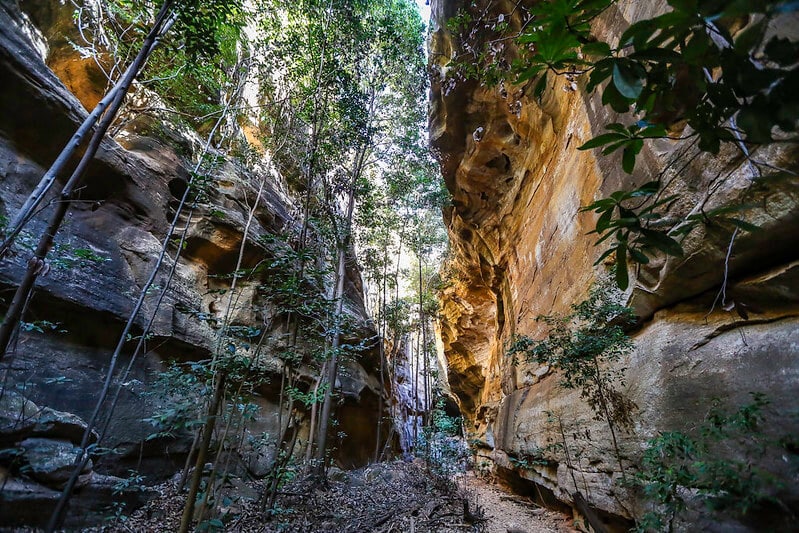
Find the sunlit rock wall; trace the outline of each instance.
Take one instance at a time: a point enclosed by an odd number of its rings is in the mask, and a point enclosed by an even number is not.
[[[447,360],[450,386],[480,445],[479,454],[494,461],[500,472],[516,482],[525,479],[539,484],[532,493],[545,500],[572,503],[572,492],[581,491],[610,525],[625,527],[618,519],[641,515],[635,495],[616,484],[619,475],[606,424],[597,420],[577,392],[559,387],[559,377],[548,368],[524,363],[514,366],[504,352],[514,334],[540,338],[546,331],[536,316],[568,312],[571,305],[585,299],[592,283],[608,273],[610,265],[592,266],[604,248],[594,246],[594,213],[580,213],[578,208],[621,188],[632,189],[662,174],[667,194],[680,195],[668,214],[679,217],[724,205],[745,203],[757,206],[741,215],[763,229],[738,235],[730,253],[727,302],[738,301],[758,310],[745,319],[715,303],[723,278],[732,231],[718,226],[699,226],[684,240],[685,257],[653,260],[637,273],[638,283],[625,296],[642,321],[633,334],[638,349],[619,365],[628,368],[625,394],[638,405],[635,429],[620,436],[622,452],[631,467],[638,460],[645,441],[663,430],[692,430],[704,419],[714,397],[734,408],[748,401],[750,392],[764,392],[772,401],[773,432],[796,432],[799,379],[799,179],[759,180],[736,148],[725,149],[718,157],[698,154],[687,142],[660,140],[647,144],[631,177],[621,170],[620,158],[576,149],[618,118],[580,84],[562,77],[550,82],[541,102],[534,101],[531,86],[487,86],[459,76],[450,59],[470,57],[445,21],[466,7],[473,17],[463,33],[479,37],[502,13],[514,28],[520,27],[516,2],[432,0],[434,24],[431,42],[432,95],[430,133],[453,204],[445,214],[452,245],[451,282],[443,292],[441,334]],[[656,14],[666,3],[621,1],[594,23],[596,31],[612,40],[632,21]],[[563,442],[556,420],[562,421],[579,471],[573,479],[561,459],[552,465],[520,469],[518,460],[538,456],[543,448]],[[762,462],[783,475],[785,501],[797,504],[796,450],[785,452],[785,464]],[[799,165],[795,146],[756,150],[754,157],[796,171]],[[499,55],[511,62],[516,53],[510,40]]]

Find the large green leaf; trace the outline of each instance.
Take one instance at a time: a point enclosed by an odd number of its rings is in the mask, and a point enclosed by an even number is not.
[[[618,287],[623,290],[627,289],[629,285],[629,276],[627,268],[627,260],[626,253],[627,249],[624,244],[620,243],[616,249],[616,258],[615,277]]]
[[[633,100],[639,97],[643,89],[644,80],[640,68],[635,68],[626,62],[616,62],[613,68],[613,83],[620,94],[625,97]]]
[[[582,145],[577,150],[586,150],[594,148],[617,141],[626,139],[626,136],[622,135],[618,133],[606,133],[593,138]]]
[[[680,257],[682,257],[684,253],[682,246],[674,239],[663,232],[655,230],[643,229],[641,231],[644,237],[644,242],[648,245],[653,247],[669,255]]]
[[[622,168],[627,174],[631,174],[634,170],[636,158],[636,152],[632,145],[628,145],[623,151],[622,164]]]

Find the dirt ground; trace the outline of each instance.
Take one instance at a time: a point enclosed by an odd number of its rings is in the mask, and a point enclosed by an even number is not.
[[[327,488],[320,487],[310,479],[298,478],[282,487],[273,512],[265,515],[257,501],[258,486],[254,484],[240,484],[230,489],[231,498],[226,502],[223,531],[244,532],[417,533],[477,532],[490,533],[565,533],[574,531],[570,518],[556,512],[540,508],[497,485],[467,474],[452,482],[429,474],[421,464],[398,462],[376,464],[354,471],[332,470]],[[126,519],[94,531],[163,532],[176,532],[185,495],[176,493],[174,484],[166,484],[159,487],[160,496]]]
[[[485,520],[483,532],[488,533],[567,533],[576,532],[571,519],[559,512],[539,507],[528,500],[512,493],[502,485],[488,482],[469,473],[458,481],[458,485],[476,502]]]

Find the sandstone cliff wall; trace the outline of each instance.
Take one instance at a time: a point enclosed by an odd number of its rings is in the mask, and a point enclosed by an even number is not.
[[[513,14],[517,2],[433,0],[431,142],[438,153],[453,206],[445,214],[453,250],[451,283],[442,293],[441,333],[451,386],[479,444],[478,452],[514,481],[528,480],[527,490],[547,501],[573,503],[571,494],[580,490],[609,523],[620,517],[630,520],[638,511],[635,494],[620,487],[606,423],[597,421],[577,391],[564,390],[550,368],[525,363],[514,366],[505,351],[514,333],[540,339],[546,330],[536,316],[568,312],[570,306],[586,298],[590,285],[608,271],[608,265],[592,266],[604,248],[594,246],[594,213],[578,213],[580,207],[621,188],[632,189],[665,171],[668,194],[680,195],[670,214],[681,218],[700,209],[747,202],[759,206],[744,215],[763,230],[738,236],[729,261],[728,297],[760,310],[746,319],[712,305],[724,278],[724,260],[730,244],[730,230],[702,225],[684,241],[685,257],[655,260],[639,271],[637,283],[624,296],[641,320],[633,335],[637,350],[619,365],[628,369],[625,394],[638,405],[635,429],[622,437],[621,450],[633,465],[646,440],[665,430],[688,430],[700,424],[714,397],[733,407],[746,402],[751,391],[767,393],[782,430],[795,431],[799,384],[799,247],[799,181],[753,183],[751,168],[733,148],[715,157],[698,154],[683,142],[660,140],[645,147],[633,176],[623,173],[619,159],[576,149],[616,120],[597,98],[586,94],[583,86],[562,78],[550,82],[540,103],[522,88],[511,85],[489,87],[458,76],[451,59],[464,51],[458,36],[445,23],[462,8],[474,16],[463,34],[479,37],[500,14]],[[594,23],[602,37],[618,36],[630,22],[655,15],[666,3],[621,1]],[[581,450],[575,481],[563,462],[521,469],[518,460],[533,457],[562,438],[554,418],[565,422],[573,450]],[[796,148],[759,149],[757,157],[794,170],[798,168]],[[785,497],[796,504],[796,456],[789,453],[791,468],[777,466],[788,489]],[[506,40],[506,56],[513,59],[513,45]]]

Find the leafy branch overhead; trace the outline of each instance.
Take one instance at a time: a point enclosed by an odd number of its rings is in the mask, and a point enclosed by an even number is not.
[[[757,231],[758,227],[733,214],[754,206],[744,205],[724,206],[684,217],[677,222],[667,217],[666,213],[671,205],[679,200],[677,194],[658,199],[661,184],[657,181],[651,181],[632,191],[619,190],[580,209],[585,212],[592,211],[599,215],[594,229],[588,234],[596,234],[599,238],[594,245],[599,245],[613,238],[613,244],[595,261],[596,266],[612,255],[616,260],[615,277],[618,287],[624,290],[629,284],[628,264],[632,262],[643,265],[650,263],[650,257],[659,252],[669,256],[683,257],[684,251],[679,239],[689,233],[699,223],[727,226],[750,232]],[[662,228],[670,225],[670,229]]]
[[[718,154],[721,142],[737,142],[739,133],[749,143],[767,143],[775,140],[775,133],[796,133],[799,114],[799,72],[797,68],[799,44],[770,30],[772,20],[799,8],[795,2],[783,1],[752,2],[737,0],[702,2],[695,0],[669,0],[670,10],[658,16],[633,23],[615,43],[599,41],[591,30],[591,21],[614,4],[616,0],[554,0],[539,3],[532,9],[535,24],[519,38],[520,44],[532,44],[530,56],[519,61],[517,82],[538,78],[536,93],[539,97],[545,87],[546,74],[580,73],[588,76],[586,91],[591,92],[602,85],[602,102],[620,113],[633,111],[642,118],[641,124],[672,127],[685,122],[699,138],[699,149]],[[665,128],[656,135],[650,130],[648,137],[666,136]],[[728,121],[736,115],[737,127]]]
[[[604,252],[595,263],[596,266],[614,253],[616,261],[616,283],[621,289],[626,289],[629,283],[627,265],[629,256],[636,263],[645,264],[649,262],[649,254],[655,250],[678,257],[684,255],[681,245],[665,231],[646,227],[646,222],[663,216],[655,210],[673,202],[677,197],[672,196],[656,201],[642,209],[634,210],[630,207],[625,207],[627,201],[637,199],[645,199],[656,194],[659,188],[659,182],[650,182],[633,191],[618,191],[583,208],[582,211],[594,211],[599,214],[595,229],[591,232],[601,236],[596,244],[600,244],[610,238],[615,236],[615,245]]]

